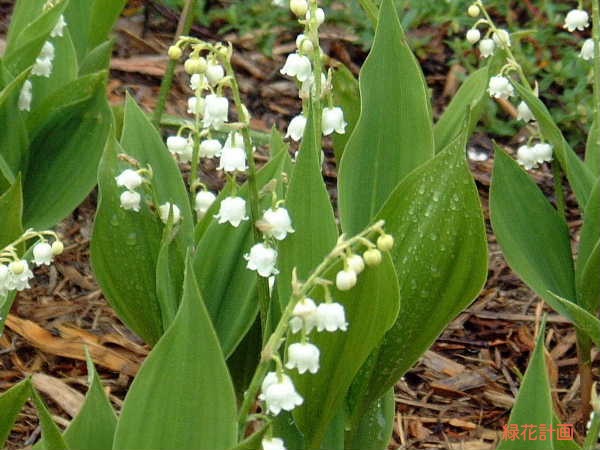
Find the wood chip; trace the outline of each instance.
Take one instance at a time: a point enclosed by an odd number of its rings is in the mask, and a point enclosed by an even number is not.
[[[77,415],[83,404],[85,398],[83,394],[67,385],[66,383],[57,378],[41,373],[35,373],[31,379],[36,389],[47,395],[66,412],[69,416],[74,417]]]

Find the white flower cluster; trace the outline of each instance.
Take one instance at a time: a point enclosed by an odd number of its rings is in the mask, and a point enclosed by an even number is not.
[[[589,27],[590,23],[590,18],[587,11],[580,9],[574,9],[567,13],[563,27],[570,32],[582,31]],[[585,61],[589,61],[593,59],[595,54],[595,44],[593,39],[589,38],[583,42],[579,56]]]
[[[331,80],[323,73],[317,74],[311,62],[311,57],[321,58],[322,50],[309,38],[312,27],[319,27],[325,21],[325,12],[320,8],[316,8],[315,21],[311,23],[312,19],[308,2],[304,0],[290,1],[290,9],[299,18],[299,22],[305,26],[305,31],[297,36],[296,41],[297,50],[293,53],[289,54],[280,73],[296,79],[300,86],[299,92],[301,99],[306,99],[312,95],[321,97],[327,93],[331,104]],[[344,134],[347,125],[341,107],[330,106],[323,108],[321,120],[323,136],[327,136],[334,133]],[[302,139],[307,122],[306,113],[301,113],[291,120],[285,137],[297,142]],[[320,77],[320,84],[321,92],[316,92],[316,77]]]
[[[139,172],[132,169],[126,169],[115,178],[117,186],[127,188],[122,193],[120,197],[120,206],[124,209],[139,212],[141,208],[141,202],[142,198],[140,193],[135,190],[144,184],[144,178]]]
[[[62,253],[65,247],[53,232],[38,233],[28,230],[21,238],[0,252],[0,297],[4,296],[10,292],[15,291],[21,291],[30,287],[29,282],[34,276],[27,260],[22,258],[18,257],[15,250],[17,243],[24,242],[29,239],[37,237],[42,239],[32,248],[33,261],[36,266],[49,265],[53,262],[54,257]],[[50,234],[54,237],[54,241],[50,245],[45,238],[43,234]]]
[[[528,170],[530,170],[545,162],[551,162],[553,159],[553,146],[547,143],[538,143],[532,146],[528,145],[524,145],[518,148],[517,155],[517,159],[518,163]]]
[[[52,74],[54,58],[55,58],[55,48],[51,41],[46,41],[43,46],[31,70],[31,75],[49,78]],[[18,101],[19,110],[24,111],[30,111],[33,94],[33,86],[30,80],[26,80],[21,89]],[[63,15],[61,15],[52,31],[51,30],[50,37],[53,38],[62,37],[64,33],[64,29],[67,24]]]

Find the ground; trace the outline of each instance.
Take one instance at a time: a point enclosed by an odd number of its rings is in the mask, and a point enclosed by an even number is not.
[[[485,210],[490,248],[489,276],[486,286],[471,306],[453,322],[421,360],[396,386],[397,417],[391,449],[441,448],[474,450],[494,448],[518,391],[520,374],[524,372],[534,341],[535,330],[543,310],[549,312],[549,328],[546,340],[555,398],[564,423],[574,423],[579,405],[575,333],[563,318],[544,308],[540,301],[506,265],[490,227],[487,203],[493,156],[486,161],[471,163]],[[66,426],[82,403],[87,381],[87,376],[81,342],[88,345],[115,408],[119,409],[132,379],[149,349],[123,325],[107,303],[94,279],[89,260],[89,242],[97,196],[94,191],[83,204],[58,226],[67,246],[54,267],[38,269],[34,288],[19,295],[8,319],[6,332],[0,338],[0,392],[32,374],[33,382],[42,393],[59,425]],[[177,13],[165,7],[153,8],[147,15],[132,1],[116,29],[117,43],[107,92],[113,105],[122,102],[127,90],[149,110],[153,108],[161,78],[166,66],[166,51],[176,25]],[[285,31],[278,35],[271,58],[257,50],[253,36],[219,35],[211,28],[195,27],[193,33],[206,38],[232,41],[236,50],[234,63],[241,76],[241,87],[254,118],[252,126],[258,131],[269,131],[274,124],[282,130],[299,109],[293,84],[278,75],[287,52],[292,52],[294,35]],[[434,109],[438,115],[456,88],[461,67],[451,64],[441,36],[432,30],[418,30],[414,33],[432,33],[431,50],[421,61],[435,100]],[[365,55],[352,32],[338,27],[324,29],[324,48],[331,57],[346,64],[356,73]],[[35,408],[29,403],[24,409],[9,439],[8,449],[20,449],[34,444],[40,433]],[[184,115],[187,96],[185,74],[179,73],[168,107],[168,113]],[[477,132],[470,147],[489,155],[493,151],[489,137]],[[570,197],[569,227],[575,236],[582,223]],[[326,167],[326,179],[335,198],[335,161],[330,155]],[[545,168],[534,174],[547,192],[551,192],[549,171]],[[206,179],[210,187],[218,187],[223,181],[206,166]],[[0,1],[1,12],[9,12],[11,2]],[[4,15],[1,33],[5,31],[8,15]],[[596,376],[600,368],[596,354]]]

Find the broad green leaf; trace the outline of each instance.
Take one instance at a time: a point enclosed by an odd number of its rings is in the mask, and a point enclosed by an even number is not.
[[[73,420],[65,432],[63,437],[68,446],[73,449],[98,450],[106,450],[112,448],[114,434],[116,429],[117,419],[114,411],[103,389],[99,376],[88,353],[87,356],[87,364],[89,388],[84,402],[81,409],[78,414]]]
[[[1,414],[0,421],[0,447],[4,449],[4,444],[12,429],[18,415],[26,401],[28,400],[31,395],[31,384],[29,378],[20,382],[5,392],[0,395],[0,410]]]
[[[30,72],[29,68],[15,77],[8,72],[0,59],[0,98],[0,137],[0,183],[0,193],[15,181],[16,175],[21,171],[26,160],[26,152],[29,142],[27,131],[22,114],[18,109],[18,100],[21,89]]]
[[[361,115],[354,131],[346,147],[340,166],[338,185],[340,214],[343,231],[353,236],[368,225],[400,181],[414,169],[432,157],[434,153],[432,121],[426,87],[421,70],[407,43],[392,0],[384,0],[380,9],[380,16],[372,49],[360,72]]]
[[[14,42],[18,36],[28,25],[39,17],[43,11],[43,7],[47,0],[16,0],[10,19],[10,24],[6,39],[6,43],[7,47],[14,45]]]
[[[260,361],[260,355],[262,348],[262,332],[259,318],[257,318],[234,351],[227,359],[228,369],[231,375],[238,400],[241,404],[244,394],[248,388],[257,367]]]
[[[99,45],[90,51],[86,57],[82,60],[79,66],[79,75],[81,76],[107,69],[110,63],[114,42],[112,39]]]
[[[258,310],[258,304],[256,292],[256,273],[247,269],[247,261],[243,258],[253,244],[254,239],[250,221],[244,221],[236,229],[229,224],[220,224],[211,216],[210,223],[202,235],[194,259],[194,268],[208,311],[218,335],[225,355],[229,357],[253,323]],[[281,179],[281,175],[289,161],[289,154],[282,152],[258,172],[256,181],[259,191],[273,179]],[[248,185],[244,184],[236,193],[248,201]],[[267,195],[262,202],[262,207],[266,209],[270,206],[271,197]],[[221,199],[226,196],[220,194],[214,209],[216,211]],[[230,192],[231,187],[225,188]]]
[[[380,267],[366,269],[359,277],[357,286],[346,293],[332,289],[334,299],[345,306],[347,320],[349,324],[347,332],[326,333],[312,333],[311,340],[321,351],[320,368],[317,374],[308,373],[301,375],[294,372],[293,379],[298,391],[304,398],[303,405],[294,410],[293,414],[301,431],[305,435],[307,449],[318,449],[336,413],[343,405],[346,394],[356,374],[373,349],[379,344],[385,333],[395,322],[400,303],[399,290],[393,264],[387,255]],[[333,279],[342,266],[340,262],[326,274],[324,278]],[[318,288],[310,296],[315,299],[322,295],[322,289]]]
[[[177,312],[182,293],[183,283],[183,272],[181,269],[184,263],[185,250],[178,246],[175,240],[176,233],[171,224],[164,228],[162,241],[156,264],[156,286],[157,298],[160,306],[163,329],[167,329],[173,320]]]
[[[280,271],[278,278],[278,295],[281,306],[286,305],[290,298],[292,269],[296,268],[299,279],[305,279],[335,245],[338,236],[337,229],[329,195],[321,173],[321,132],[314,128],[314,118],[312,112],[308,114],[308,120],[302,143],[288,188],[285,200],[285,205],[289,212],[295,232],[279,243],[278,267]]]
[[[98,83],[92,98],[86,102],[63,108],[46,117],[46,121],[31,139],[29,162],[24,179],[24,224],[28,227],[43,229],[51,227],[70,213],[82,202],[96,184],[96,176],[97,166],[110,131],[112,120],[112,116],[106,100],[103,83]],[[49,96],[47,100],[51,100],[53,96]]]
[[[342,108],[344,112],[344,117],[347,123],[346,134],[339,134],[335,133],[333,136],[333,144],[337,163],[340,162],[347,143],[359,119],[360,113],[360,93],[358,81],[350,70],[346,66],[342,65],[333,72],[332,82],[334,103]]]
[[[463,83],[442,115],[433,128],[436,152],[442,151],[454,139],[464,123],[466,119],[466,115],[470,112],[470,120],[468,128],[469,135],[479,120],[485,104],[482,100],[486,97],[489,75],[489,68],[486,66],[471,74]]]
[[[423,354],[452,320],[475,298],[484,284],[487,274],[487,248],[485,227],[477,190],[465,160],[466,132],[462,133],[447,149],[413,172],[399,184],[375,219],[386,221],[385,230],[397,240],[391,254],[398,276],[400,287],[401,306],[397,321],[386,334],[379,349],[374,352],[369,362],[370,370],[365,385],[353,387],[356,405],[353,415],[361,417],[370,403],[381,397]]]
[[[580,331],[586,335],[598,346],[600,346],[600,320],[596,317],[576,304],[575,302],[569,299],[566,299],[554,293],[550,292],[544,299],[550,306],[566,318]]]
[[[519,94],[528,105],[539,124],[542,135],[554,148],[555,155],[566,174],[567,178],[575,193],[580,206],[583,207],[587,204],[591,191],[595,181],[594,173],[589,169],[568,144],[553,119],[545,105],[527,88],[519,84],[514,84]]]
[[[41,50],[43,45],[48,39],[58,20],[68,3],[68,0],[63,1],[46,11],[41,13],[37,18],[21,29],[17,36],[7,44],[6,50],[3,58],[8,68],[14,73],[18,73],[33,65]]]
[[[69,30],[65,28],[63,37],[56,37],[52,41],[55,51],[52,73],[49,78],[35,76],[30,78],[32,85],[32,97],[31,108],[34,109],[39,105],[43,104],[44,100],[50,95],[76,79],[78,74],[78,67],[75,49]]]
[[[586,147],[585,160],[585,164],[596,177],[600,176],[600,124],[594,121],[591,128],[589,133]]]
[[[68,450],[69,448],[64,440],[60,430],[54,421],[43,400],[35,388],[31,388],[32,399],[37,411],[42,432],[42,449],[49,450]]]
[[[150,165],[153,171],[153,183],[158,200],[162,204],[168,202],[174,203],[180,208],[182,220],[179,239],[188,244],[192,242],[193,236],[194,219],[189,202],[188,194],[179,169],[176,162],[170,154],[156,129],[136,103],[129,95],[126,100],[124,126],[121,141],[121,145],[126,154],[136,159],[143,167]]]
[[[23,230],[21,220],[23,205],[21,182],[19,175],[11,187],[0,196],[0,250],[18,238],[22,234]]]
[[[543,424],[548,426],[553,423],[553,408],[550,382],[545,360],[544,333],[545,326],[542,326],[537,340],[535,349],[532,355],[526,372],[521,384],[520,390],[510,416],[508,427],[510,429],[511,425],[517,425],[519,434],[522,430],[524,425],[532,424],[537,425]],[[497,450],[554,450],[554,438],[545,441],[536,439],[521,439],[521,434],[517,440],[502,440]]]
[[[600,304],[600,277],[597,276],[600,271],[600,181],[597,181],[584,212],[584,222],[581,232],[578,253],[575,268],[576,284],[578,300],[578,304],[582,305],[585,309],[591,312],[597,311]]]
[[[126,3],[126,0],[94,0],[89,30],[88,49],[95,48],[107,39],[109,34],[113,28],[121,13]]]
[[[177,316],[170,327],[147,358],[135,379],[125,400],[115,436],[114,450],[154,449],[177,450],[227,450],[235,445],[237,441],[235,394],[222,352],[195,278],[189,257],[186,266],[184,293]]]
[[[553,207],[527,173],[508,155],[497,147],[490,195],[491,222],[498,241],[510,266],[537,294],[546,299],[549,297],[548,290],[567,298],[575,298],[575,286],[573,265],[568,227],[564,220]]]
[[[140,212],[125,211],[120,206],[121,189],[116,186],[115,177],[128,166],[118,160],[117,155],[124,152],[113,137],[107,144],[100,164],[98,176],[99,192],[99,200],[91,244],[91,260],[94,273],[106,297],[121,319],[136,333],[152,346],[157,342],[163,331],[159,302],[156,295],[156,266],[162,234],[162,226],[155,214],[144,204]]]
[[[356,430],[348,430],[346,437],[346,449],[376,450],[387,450],[392,436],[396,416],[395,406],[394,389],[389,389],[383,396],[383,397],[372,403],[370,407],[362,418],[358,427]]]

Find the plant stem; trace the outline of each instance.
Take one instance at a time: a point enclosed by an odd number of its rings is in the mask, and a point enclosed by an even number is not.
[[[322,277],[338,260],[345,250],[356,244],[362,243],[364,238],[374,231],[382,229],[384,222],[380,221],[370,226],[357,235],[346,241],[339,241],[334,248],[317,267],[299,289],[294,286],[293,292],[276,328],[264,346],[261,355],[261,359],[248,388],[244,395],[244,399],[239,414],[238,427],[240,440],[245,434],[248,417],[262,383],[266,375],[274,356],[277,354],[284,341],[284,337],[288,330],[290,320],[297,302],[308,295]]]
[[[585,334],[577,332],[577,351],[580,376],[580,388],[581,404],[579,413],[581,420],[586,421],[592,409],[591,402],[591,398],[593,383],[591,351],[591,340]]]
[[[593,31],[594,52],[593,67],[593,75],[594,115],[593,125],[598,129],[600,128],[600,0],[592,0],[592,7]],[[595,146],[597,152],[600,147],[600,131],[596,131],[596,139]],[[594,167],[596,173],[600,172],[600,167]]]
[[[161,83],[158,102],[154,112],[152,122],[158,128],[160,128],[161,119],[165,109],[167,97],[171,89],[177,61],[169,59],[168,65],[165,74]],[[185,0],[184,6],[175,34],[175,41],[176,43],[180,36],[189,34],[193,21],[196,0]]]
[[[309,37],[312,42],[314,50],[312,56],[313,71],[314,75],[315,95],[313,96],[311,91],[311,96],[314,130],[315,134],[314,136],[315,142],[319,143],[315,148],[321,148],[322,124],[322,82],[321,78],[322,70],[322,57],[318,29],[319,25],[317,21],[316,14],[318,6],[318,0],[310,0],[310,20],[308,25],[309,31]]]
[[[556,160],[551,162],[551,166],[553,174],[553,181],[557,210],[562,217],[565,217],[566,211],[566,203],[564,190],[563,185],[563,173],[559,162]]]
[[[224,62],[227,74],[231,79],[231,86],[234,102],[239,116],[239,120],[245,124],[241,131],[246,152],[248,168],[248,176],[247,180],[249,189],[250,211],[250,219],[252,226],[254,241],[255,244],[262,241],[262,236],[260,231],[255,225],[260,217],[260,201],[256,177],[256,165],[254,159],[253,145],[249,125],[249,119],[246,115],[246,110],[242,102],[239,85],[229,58],[226,58]],[[270,302],[268,279],[257,274],[257,292],[259,304],[261,322],[263,333],[263,343],[265,339],[265,332],[268,328],[268,314]]]

